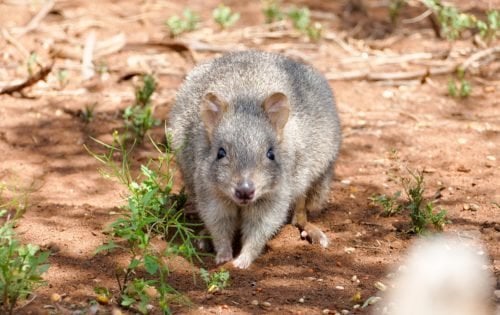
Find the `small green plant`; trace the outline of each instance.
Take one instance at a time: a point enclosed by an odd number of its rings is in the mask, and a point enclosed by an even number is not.
[[[169,304],[173,301],[179,301],[179,294],[169,284],[167,278],[171,271],[164,260],[176,255],[181,255],[191,261],[199,258],[198,253],[193,243],[196,237],[193,230],[194,225],[186,222],[181,210],[187,199],[182,192],[177,194],[173,192],[173,174],[171,170],[171,164],[172,152],[168,150],[163,151],[155,144],[161,156],[146,165],[141,165],[141,176],[138,180],[134,180],[130,171],[129,155],[131,150],[127,150],[119,134],[114,132],[114,145],[106,144],[96,140],[108,150],[105,154],[89,153],[105,165],[105,169],[100,172],[107,177],[116,179],[128,188],[127,204],[124,208],[124,215],[110,225],[109,230],[111,239],[105,244],[99,247],[96,252],[107,251],[119,248],[126,251],[130,258],[128,265],[124,268],[118,268],[115,275],[119,289],[119,302],[122,306],[134,309],[144,314],[149,312],[149,307],[154,300],[165,314],[170,312]],[[167,249],[163,251],[157,251],[151,242],[158,236],[169,242]],[[146,277],[135,276],[140,272],[146,273]],[[115,156],[121,156],[121,161],[114,162]]]
[[[487,40],[494,40],[497,36],[499,29],[500,31],[498,15],[500,11],[496,10],[487,12],[487,18],[485,22],[479,19],[474,15],[461,12],[455,7],[451,5],[444,4],[439,0],[424,0],[425,5],[435,13],[439,22],[442,35],[453,40],[458,38],[461,36],[462,32],[468,29],[479,31],[480,35]]]
[[[228,7],[223,4],[220,4],[213,10],[212,15],[216,23],[222,28],[227,28],[233,25],[238,21],[240,17],[240,13],[233,13],[230,7]]]
[[[441,208],[439,212],[435,213],[434,209],[434,205],[432,201],[426,202],[424,198],[424,194],[425,190],[424,185],[424,175],[423,171],[414,171],[408,170],[410,177],[401,177],[401,182],[408,200],[406,207],[409,210],[412,223],[412,227],[410,231],[415,233],[420,234],[426,231],[429,225],[433,225],[436,229],[441,230],[447,222],[446,217],[446,211]]]
[[[487,11],[486,16],[487,17],[486,21],[480,21],[482,20],[477,21],[476,25],[478,29],[481,36],[482,37],[490,41],[496,39],[497,35],[500,30],[500,11],[497,10]]]
[[[401,175],[400,172],[401,167],[398,165],[396,173],[390,175],[391,179],[401,184],[406,200],[400,200],[401,195],[401,191],[396,191],[392,196],[382,195],[377,195],[370,198],[373,204],[378,205],[383,209],[382,215],[387,216],[391,216],[400,213],[404,210],[408,210],[411,220],[411,227],[408,232],[419,234],[425,233],[431,225],[437,230],[441,230],[449,222],[446,218],[446,212],[443,208],[436,212],[434,208],[434,200],[425,200],[424,195],[425,191],[424,182],[424,172],[419,170],[413,171],[406,167],[406,171],[407,175]],[[398,162],[397,151],[392,150],[389,154],[391,160]]]
[[[194,12],[188,8],[183,11],[182,17],[175,15],[169,18],[165,23],[170,33],[171,37],[175,37],[183,33],[188,32],[195,30],[198,26],[200,19],[199,15]]]
[[[406,3],[406,0],[390,0],[389,3],[389,15],[391,22],[392,25],[395,25],[398,18],[400,14],[400,12],[402,8]]]
[[[262,0],[263,6],[263,7],[262,11],[265,17],[265,21],[266,23],[270,23],[283,20],[286,16],[286,14],[281,10],[279,1],[273,0],[264,0],[263,2]]]
[[[156,88],[156,83],[154,79],[151,75],[145,75],[143,78],[143,83],[141,87],[137,88],[135,93],[136,99],[134,105],[126,108],[124,112],[123,117],[127,130],[133,132],[135,140],[142,141],[146,133],[153,127],[159,125],[159,121],[153,117],[153,107],[151,103],[151,97]]]
[[[49,252],[41,252],[38,246],[30,244],[21,244],[16,238],[14,228],[16,224],[16,220],[24,213],[27,203],[19,201],[27,198],[23,195],[20,199],[15,198],[8,202],[3,202],[0,198],[0,222],[4,222],[0,224],[0,313],[5,314],[13,314],[17,303],[20,299],[24,299],[37,288],[46,284],[40,276],[48,270],[49,266],[46,262],[49,255]],[[15,215],[11,218],[6,208],[10,208],[15,206]],[[0,183],[0,197],[6,186]]]
[[[95,108],[97,105],[97,103],[94,103],[90,104],[86,104],[84,108],[83,109],[78,111],[78,115],[82,121],[86,124],[90,123],[94,118],[94,114]]]
[[[307,7],[297,8],[294,7],[289,10],[288,15],[294,27],[301,32],[305,34],[312,40],[316,41],[320,39],[322,31],[322,26],[319,22],[311,23],[310,12]]]
[[[398,203],[398,199],[399,199],[401,195],[401,191],[396,191],[392,196],[388,196],[384,194],[373,196],[369,199],[371,200],[373,204],[381,206],[383,210],[382,215],[385,216],[392,216],[398,213],[403,209],[402,205]]]
[[[204,268],[200,268],[200,276],[205,283],[207,288],[207,293],[212,293],[220,291],[225,288],[228,287],[230,278],[230,273],[223,268],[216,272],[210,273]]]
[[[467,98],[471,94],[472,90],[472,86],[470,82],[469,81],[465,79],[465,73],[463,70],[459,69],[457,72],[456,79],[455,78],[451,78],[448,83],[448,94],[453,97]]]
[[[65,69],[59,69],[61,70],[57,71],[57,79],[59,83],[59,85],[61,89],[65,87],[68,83],[68,79],[69,75],[67,70]]]
[[[294,27],[299,30],[305,32],[307,28],[310,24],[311,22],[309,9],[307,7],[297,8],[294,7],[289,10],[288,15]]]
[[[35,67],[39,65],[38,56],[36,53],[37,52],[32,52],[29,56],[27,62],[27,70],[29,75],[32,76],[35,72]]]

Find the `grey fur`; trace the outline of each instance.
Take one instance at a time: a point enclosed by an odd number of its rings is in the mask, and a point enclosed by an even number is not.
[[[228,54],[198,66],[188,75],[177,95],[176,102],[171,112],[170,125],[173,130],[174,146],[178,149],[177,162],[182,172],[187,190],[195,201],[197,209],[212,237],[217,256],[217,264],[233,259],[231,244],[236,230],[242,228],[242,251],[233,263],[237,267],[246,269],[260,253],[267,242],[285,222],[290,208],[301,198],[306,198],[306,209],[313,210],[320,208],[329,192],[333,166],[340,148],[341,132],[333,96],[327,81],[311,67],[276,54],[254,51],[248,51]],[[280,140],[262,107],[265,99],[278,91],[288,96],[290,112]],[[200,108],[204,94],[211,92],[227,102],[228,108],[216,126],[210,139],[200,116]],[[239,181],[250,178],[255,185],[255,199],[247,205],[238,204],[232,196]],[[222,146],[228,157],[219,160],[215,157]],[[276,159],[272,162],[266,155],[272,146]]]

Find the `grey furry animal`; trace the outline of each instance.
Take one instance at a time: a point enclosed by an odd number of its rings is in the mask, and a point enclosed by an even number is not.
[[[331,89],[323,76],[310,67],[277,54],[255,51],[248,51],[228,54],[198,66],[189,74],[179,91],[171,113],[170,124],[177,153],[176,159],[183,175],[187,191],[194,199],[197,210],[210,234],[216,251],[216,263],[223,263],[233,259],[232,241],[237,230],[241,229],[242,245],[240,255],[232,262],[236,267],[247,268],[259,255],[267,242],[285,222],[290,208],[295,208],[293,221],[312,242],[328,247],[328,238],[321,230],[307,221],[307,211],[319,211],[329,193],[334,163],[339,150],[341,139],[340,126]]]

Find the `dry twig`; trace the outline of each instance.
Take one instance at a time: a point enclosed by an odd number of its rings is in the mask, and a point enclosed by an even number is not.
[[[31,76],[27,78],[24,82],[17,84],[5,87],[1,90],[0,91],[0,95],[3,94],[9,94],[9,95],[15,92],[20,92],[25,88],[33,85],[39,81],[44,80],[51,71],[53,67],[54,63],[53,61],[50,65],[41,68],[38,72]]]
[[[11,44],[20,52],[24,59],[28,59],[30,55],[29,51],[18,41],[4,28],[2,28],[2,34],[6,41]]]
[[[374,73],[371,69],[355,70],[336,73],[331,72],[326,74],[327,80],[355,80],[362,79],[371,81],[390,80],[405,80],[421,78],[420,79],[433,75],[438,75],[449,74],[457,71],[457,69],[462,69],[464,72],[476,62],[489,56],[499,54],[500,52],[500,46],[495,46],[475,53],[471,55],[463,62],[456,62],[450,65],[446,65],[411,71],[393,72],[382,72]],[[429,57],[426,55],[422,55],[418,57]],[[390,57],[394,59],[399,57]],[[412,58],[404,57],[410,60]]]
[[[33,30],[37,28],[41,22],[48,14],[51,11],[55,4],[55,0],[49,0],[42,6],[40,10],[25,27],[19,29],[15,31],[15,36],[20,37]]]

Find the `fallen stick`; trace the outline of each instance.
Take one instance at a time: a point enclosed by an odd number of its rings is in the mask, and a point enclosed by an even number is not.
[[[403,72],[391,72],[373,73],[372,70],[357,70],[345,72],[335,73],[327,73],[326,78],[333,81],[338,80],[355,80],[362,79],[370,81],[395,80],[405,80],[421,78],[425,76],[434,75],[440,75],[444,74],[453,73],[457,68],[456,64],[452,66],[425,69]]]
[[[33,30],[37,28],[41,22],[48,14],[51,11],[55,4],[55,0],[49,0],[44,4],[40,10],[24,28],[18,29],[15,33],[16,37],[20,37]]]
[[[192,48],[189,44],[178,41],[172,41],[161,41],[139,42],[132,42],[128,43],[122,48],[125,50],[130,49],[134,49],[146,47],[152,47],[167,48],[172,50],[178,53],[182,56],[192,64],[196,64],[196,57],[194,53]]]
[[[475,53],[470,56],[463,62],[440,67],[434,67],[412,71],[400,72],[385,72],[373,73],[370,69],[362,70],[356,70],[336,73],[330,72],[325,75],[328,80],[355,80],[362,79],[370,81],[395,80],[407,80],[427,77],[433,75],[441,75],[455,72],[461,68],[464,72],[476,62],[488,56],[493,55],[500,54],[500,46],[495,46]]]
[[[2,34],[6,41],[11,44],[22,54],[24,59],[28,59],[30,55],[29,51],[18,41],[4,28],[2,28]]]
[[[470,56],[462,63],[460,67],[464,72],[474,63],[486,57],[491,55],[500,54],[500,46],[493,46],[495,47],[488,48],[475,53]]]
[[[40,69],[38,72],[31,76],[27,78],[24,82],[17,84],[5,87],[1,90],[0,91],[0,95],[3,94],[9,94],[9,95],[15,92],[20,92],[25,88],[33,85],[37,82],[41,80],[44,80],[51,71],[53,67],[54,63],[53,61],[51,64]]]

